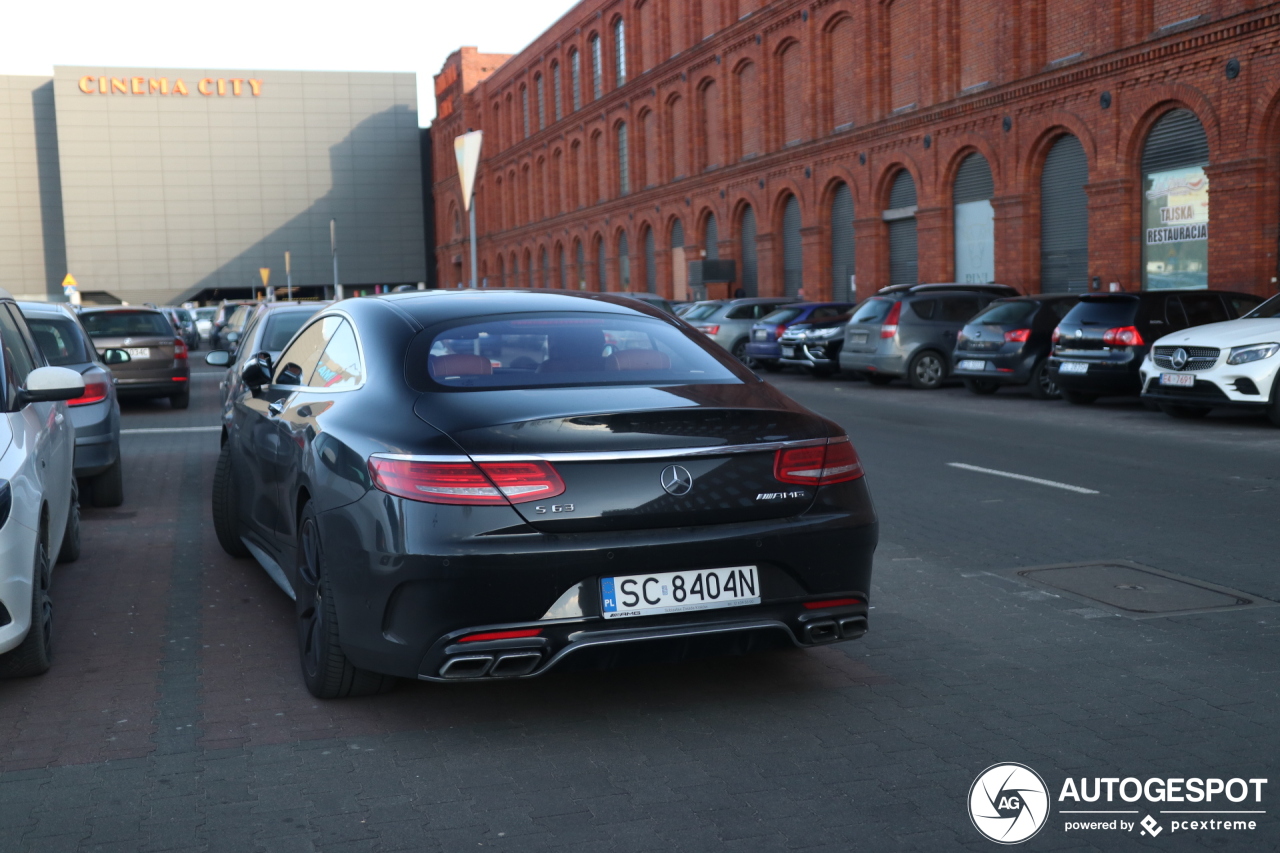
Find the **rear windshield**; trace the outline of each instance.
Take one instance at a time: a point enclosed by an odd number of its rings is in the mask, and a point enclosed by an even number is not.
[[[740,383],[740,378],[698,342],[664,322],[654,319],[582,312],[571,314],[522,314],[465,322],[434,334],[423,366],[420,347],[412,349],[410,370],[420,376],[424,367],[430,380],[445,387],[491,389],[581,385],[680,384]]]
[[[895,300],[874,297],[867,300],[860,306],[850,322],[854,324],[865,323],[869,324],[882,323]]]
[[[1280,317],[1280,294],[1271,298],[1247,314],[1246,318],[1275,318]]]
[[[762,318],[760,322],[768,324],[788,324],[803,313],[801,309],[793,308],[784,308],[773,311]]]
[[[75,323],[69,319],[45,318],[35,318],[27,317],[27,323],[48,364],[52,366],[64,366],[88,362],[92,360],[86,351],[83,339]]]
[[[1116,298],[1092,299],[1081,300],[1067,315],[1062,322],[1068,324],[1091,325],[1105,325],[1111,327],[1131,325],[1134,321],[1139,307],[1139,299],[1132,297],[1120,297]]]
[[[147,311],[107,311],[82,314],[82,319],[86,329],[92,337],[113,337],[174,336],[174,330],[169,320],[162,313]]]
[[[192,312],[198,320],[212,320],[216,314],[218,309],[214,307],[197,308]]]
[[[970,321],[975,324],[1006,325],[1016,325],[1028,322],[1037,309],[1036,303],[1027,301],[1012,301],[1002,302],[997,301]]]
[[[285,311],[276,313],[268,317],[267,322],[260,349],[272,352],[282,351],[297,332],[319,309],[312,311]]]
[[[694,321],[704,319],[714,313],[721,306],[720,303],[705,303],[700,305],[696,305],[682,316],[687,321]]]

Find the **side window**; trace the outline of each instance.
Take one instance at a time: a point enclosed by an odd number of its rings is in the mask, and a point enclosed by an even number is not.
[[[1056,318],[1055,322],[1060,322],[1071,310],[1077,304],[1078,300],[1074,299],[1058,299],[1050,303]]]
[[[959,323],[964,323],[976,315],[982,306],[982,302],[978,297],[970,296],[947,297],[940,303],[941,313],[940,319],[946,322]]]
[[[250,356],[254,354],[248,344],[254,335],[259,324],[261,315],[260,314],[236,342],[233,356],[239,366],[243,366],[244,361]]]
[[[312,374],[308,383],[311,387],[324,388],[328,390],[348,390],[358,387],[363,380],[363,368],[355,335],[349,323],[343,321],[332,335]]]
[[[913,312],[921,319],[926,320],[933,320],[937,311],[937,299],[922,299],[910,302],[909,304]]]
[[[726,319],[734,320],[753,319],[759,316],[756,311],[758,306],[749,304],[740,306],[734,308],[726,315]]]
[[[281,385],[306,385],[324,350],[329,338],[342,322],[341,318],[329,317],[315,322],[302,332],[294,342],[280,357],[272,384]]]
[[[1208,292],[1192,294],[1183,294],[1179,297],[1187,316],[1187,321],[1190,326],[1197,326],[1212,323],[1225,321],[1229,319],[1222,301],[1217,294]]]
[[[1165,316],[1171,331],[1177,331],[1185,328],[1189,325],[1181,302],[1177,296],[1171,296],[1166,300],[1165,311]]]
[[[33,365],[37,367],[47,363],[24,317],[16,305],[11,304],[7,306],[32,358]]]
[[[9,306],[0,306],[0,354],[3,358],[4,381],[6,394],[6,408],[12,412],[16,400],[17,392],[25,385],[28,374],[36,367],[35,361],[25,342],[19,323],[8,310]]]
[[[811,316],[811,320],[816,321],[831,319],[839,316],[842,312],[840,308],[836,307],[822,307],[815,310]]]
[[[1227,304],[1229,312],[1233,319],[1244,316],[1258,306],[1263,300],[1259,297],[1244,295],[1225,295],[1224,293],[1223,297]]]

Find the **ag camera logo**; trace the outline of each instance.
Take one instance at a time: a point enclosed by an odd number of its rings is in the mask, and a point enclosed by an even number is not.
[[[974,780],[969,793],[968,807],[971,820],[978,831],[991,841],[1008,845],[1024,842],[1037,834],[1047,821],[1049,810],[1049,794],[1044,780],[1032,768],[1016,763],[1000,763],[987,768]]]

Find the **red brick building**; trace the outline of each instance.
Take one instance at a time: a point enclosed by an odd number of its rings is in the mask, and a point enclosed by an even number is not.
[[[852,282],[859,296],[901,281],[1000,281],[1027,291],[1192,286],[1275,292],[1280,212],[1280,4],[1244,0],[796,0],[585,0],[515,57],[482,55],[467,47],[451,56],[436,81],[439,117],[434,124],[437,257],[442,287],[468,281],[467,225],[451,150],[453,137],[472,128],[486,133],[476,192],[479,276],[490,285],[653,291],[678,298],[698,292],[701,259],[733,261],[732,283],[705,285],[717,293],[844,295]]]

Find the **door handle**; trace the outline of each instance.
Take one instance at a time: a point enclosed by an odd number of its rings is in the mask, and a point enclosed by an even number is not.
[[[268,410],[272,415],[277,416],[282,414],[284,407],[283,401],[277,401],[270,404],[269,403]]]

